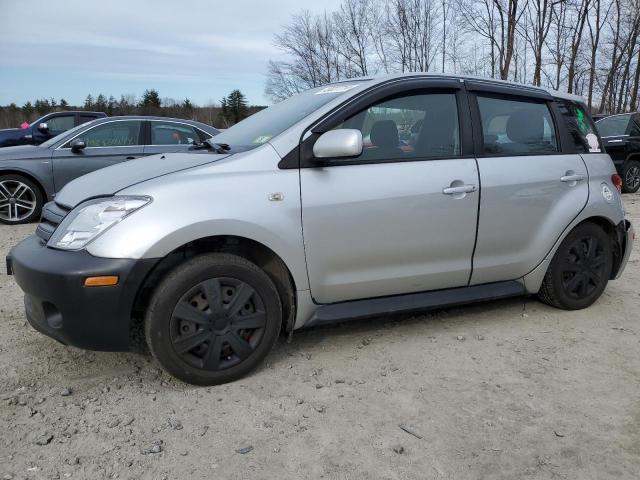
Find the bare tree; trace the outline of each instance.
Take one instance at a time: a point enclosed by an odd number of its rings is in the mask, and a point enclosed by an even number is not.
[[[532,81],[533,85],[541,85],[541,78],[543,55],[543,50],[554,15],[554,3],[550,0],[530,0],[525,9],[531,28],[525,30],[525,37],[532,50],[534,59],[534,72]]]
[[[344,0],[335,11],[317,15],[306,12],[294,15],[274,42],[283,54],[282,58],[269,62],[265,92],[276,101],[304,89],[343,79],[385,72],[430,71],[455,72],[514,80],[586,94],[590,108],[597,103],[600,110],[613,111],[638,108],[640,88],[640,0]]]

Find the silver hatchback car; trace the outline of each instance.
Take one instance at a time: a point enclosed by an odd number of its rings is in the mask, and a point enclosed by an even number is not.
[[[620,195],[621,181],[579,97],[499,81],[421,74],[360,79],[309,90],[258,113],[211,139],[196,152],[157,155],[106,168],[71,182],[45,208],[37,233],[13,248],[6,264],[25,293],[26,318],[36,329],[67,344],[95,350],[127,350],[141,331],[153,355],[168,372],[189,383],[208,385],[235,380],[261,363],[282,331],[338,321],[536,293],[543,302],[564,309],[583,309],[598,299],[609,280],[621,276],[631,250],[633,231],[624,214]]]

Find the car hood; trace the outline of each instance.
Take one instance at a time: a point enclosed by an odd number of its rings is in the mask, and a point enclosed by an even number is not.
[[[19,128],[10,128],[6,129],[0,129],[0,138],[11,137],[13,137],[21,133],[21,132],[24,133],[24,130]]]
[[[30,145],[17,146],[5,147],[0,149],[0,163],[4,160],[14,160],[40,158],[49,158],[51,155],[51,150],[43,147]]]
[[[78,178],[67,184],[56,196],[55,200],[58,204],[71,208],[90,198],[113,195],[119,191],[136,184],[155,178],[218,161],[229,156],[228,154],[196,153],[178,153],[155,155],[125,162],[101,169]]]

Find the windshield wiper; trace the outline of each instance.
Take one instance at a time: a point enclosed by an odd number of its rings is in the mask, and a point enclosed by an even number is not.
[[[216,153],[220,154],[224,154],[230,150],[230,145],[223,143],[217,143],[210,140],[212,139],[207,139],[201,143],[195,144],[190,148],[196,150],[204,149],[208,149],[212,150]]]

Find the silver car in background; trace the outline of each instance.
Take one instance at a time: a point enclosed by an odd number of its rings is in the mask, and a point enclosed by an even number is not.
[[[37,233],[12,249],[7,266],[24,292],[27,317],[35,328],[67,344],[98,350],[127,350],[138,331],[143,331],[152,353],[167,371],[188,383],[215,384],[237,379],[259,365],[275,343],[279,332],[350,319],[536,293],[543,302],[564,309],[583,309],[598,299],[609,280],[620,276],[629,256],[634,231],[625,217],[619,193],[621,182],[579,97],[499,81],[423,74],[408,74],[374,79],[362,78],[309,90],[258,113],[209,140],[202,154],[167,154],[164,162],[153,156],[110,167],[72,181],[45,208]]]

